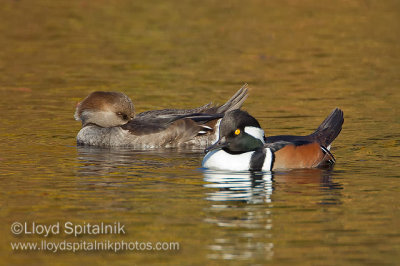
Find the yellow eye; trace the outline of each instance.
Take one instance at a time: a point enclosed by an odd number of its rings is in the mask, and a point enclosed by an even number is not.
[[[234,133],[236,134],[234,135],[239,135],[241,133],[240,129],[236,129]]]

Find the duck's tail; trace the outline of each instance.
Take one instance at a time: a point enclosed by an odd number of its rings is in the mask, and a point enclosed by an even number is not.
[[[242,105],[248,96],[248,92],[247,83],[246,83],[224,104],[220,106],[215,106],[212,102],[194,109],[186,110],[185,109],[186,113],[196,113],[215,114],[219,114],[224,115],[226,112],[237,109],[240,109]]]
[[[331,113],[320,125],[316,130],[315,132],[308,136],[311,138],[316,141],[321,145],[328,148],[330,144],[334,141],[341,131],[344,120],[343,115],[343,111],[338,108],[335,108]]]
[[[246,83],[224,104],[216,108],[216,113],[223,113],[241,108],[242,105],[248,96],[248,84]]]

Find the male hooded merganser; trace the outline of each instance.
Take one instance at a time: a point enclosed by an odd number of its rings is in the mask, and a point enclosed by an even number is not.
[[[335,162],[335,157],[329,152],[330,145],[340,132],[344,121],[343,117],[343,113],[340,109],[336,108],[321,124],[315,132],[306,136],[299,136],[285,135],[265,137],[258,121],[246,112],[241,110],[234,110],[226,113],[220,124],[219,139],[216,143],[205,150],[207,153],[202,162],[202,166],[206,168],[221,170],[242,171],[269,171],[279,169],[308,168],[319,167],[325,165],[333,165]]]
[[[101,91],[93,92],[77,105],[74,119],[82,121],[82,127],[77,136],[77,141],[78,145],[86,145],[106,147],[130,147],[136,149],[148,149],[178,147],[203,149],[215,142],[218,138],[219,122],[226,112],[240,108],[247,97],[247,83],[230,99],[224,105],[218,106],[214,106],[210,103],[200,107],[192,109],[172,109],[156,110],[144,112],[135,115],[133,103],[127,95],[119,92],[105,92]]]

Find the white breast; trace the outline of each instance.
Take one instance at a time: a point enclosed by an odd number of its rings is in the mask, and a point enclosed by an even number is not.
[[[237,171],[248,171],[250,167],[251,158],[254,152],[254,151],[244,153],[240,154],[231,154],[226,152],[222,150],[214,150],[208,153],[207,153],[202,162],[202,167],[212,169],[218,170]],[[266,150],[266,156],[262,168],[263,171],[271,171],[272,161],[273,155],[271,150],[268,147]]]
[[[243,171],[248,171],[250,163],[251,156],[255,151],[234,155],[230,154],[222,150],[214,150],[208,153],[207,153],[202,162],[202,166],[206,168],[220,170]]]

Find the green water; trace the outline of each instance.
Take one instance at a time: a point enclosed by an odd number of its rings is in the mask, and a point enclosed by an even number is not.
[[[49,1],[3,0],[0,6],[0,141],[0,205],[0,255],[2,264],[60,265],[83,264],[121,265],[126,264],[217,265],[221,264],[322,265],[397,265],[400,258],[399,149],[400,131],[399,97],[400,81],[400,3],[396,1],[252,1]],[[172,151],[148,152],[125,150],[92,149],[76,147],[75,137],[81,125],[73,119],[75,104],[94,90],[123,91],[132,98],[137,111],[172,107],[183,108],[198,106],[211,101],[221,104],[247,81],[251,93],[243,107],[257,117],[268,135],[281,134],[309,134],[336,106],[344,110],[345,124],[332,149],[338,162],[332,171],[298,170],[254,177],[219,174],[200,170],[203,154],[199,152],[180,153]],[[104,241],[179,242],[179,251],[90,251],[86,252],[12,251],[10,242],[43,241]],[[39,235],[13,235],[9,229],[14,222],[51,224],[68,222],[79,224],[117,221],[125,225],[126,235],[84,235],[77,237],[60,234],[46,237]]]

